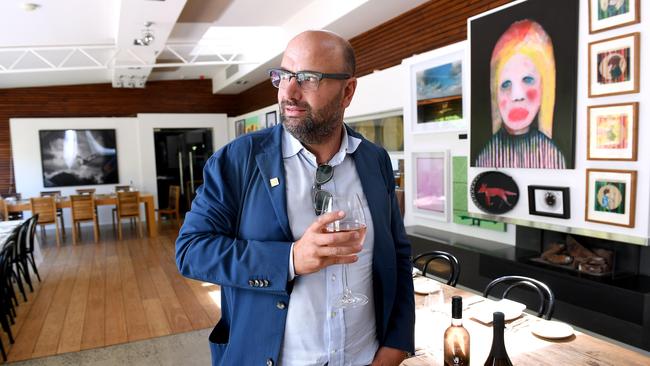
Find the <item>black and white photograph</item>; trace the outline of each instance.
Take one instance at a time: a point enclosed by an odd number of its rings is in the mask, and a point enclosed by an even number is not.
[[[88,185],[107,184],[119,183],[117,159],[116,138],[115,129],[70,130],[43,130],[39,131],[43,180],[44,187],[54,187]]]
[[[567,219],[570,218],[570,187],[532,186],[528,186],[529,212],[532,215],[544,216]]]

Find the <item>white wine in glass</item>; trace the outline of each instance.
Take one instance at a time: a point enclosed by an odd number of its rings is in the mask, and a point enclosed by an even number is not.
[[[360,240],[363,244],[367,228],[365,216],[360,197],[356,194],[349,195],[331,195],[324,198],[322,210],[322,213],[342,211],[346,214],[342,219],[333,222],[327,225],[325,229],[326,232],[343,232],[358,231],[360,235]],[[343,292],[334,298],[333,307],[340,308],[353,308],[365,305],[369,302],[366,295],[352,291],[348,285],[348,264],[343,264]]]

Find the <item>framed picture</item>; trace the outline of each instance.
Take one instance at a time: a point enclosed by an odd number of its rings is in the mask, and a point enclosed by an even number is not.
[[[640,22],[640,0],[589,0],[589,30],[591,34],[629,25]]]
[[[470,195],[474,204],[483,211],[490,214],[503,214],[511,210],[517,205],[519,198],[519,188],[515,181],[508,175],[498,171],[486,171],[476,176],[470,186]]]
[[[542,186],[530,185],[528,188],[528,192],[529,214],[534,215],[544,216],[567,219],[570,218],[570,191],[569,187],[560,187]]]
[[[266,127],[272,127],[276,125],[277,125],[278,121],[277,120],[277,113],[276,111],[266,112]]]
[[[638,102],[629,103],[613,104],[588,107],[588,143],[587,158],[590,160],[620,160],[637,161],[638,122]]]
[[[573,169],[575,158],[575,137],[577,94],[578,26],[578,0],[530,0],[523,2],[515,2],[470,18],[468,22],[468,32],[470,43],[470,59],[468,63],[471,75],[470,128],[470,166],[492,168]]]
[[[465,53],[465,42],[461,42],[428,53],[429,59],[415,63],[410,68],[411,102],[412,118],[412,132],[438,132],[465,131],[467,127],[463,109],[463,72]]]
[[[116,141],[116,133],[114,129],[90,129],[78,130],[71,129],[67,130],[40,130],[39,134],[43,182],[44,187],[54,187],[107,184],[115,184],[119,182]]]
[[[245,119],[245,133],[253,132],[259,130],[260,128],[259,118],[258,116],[254,116]]]
[[[606,39],[589,43],[588,75],[589,97],[598,97],[639,92],[639,63],[640,41],[640,33],[637,32],[616,37]]]
[[[627,227],[634,227],[635,221],[636,183],[637,172],[629,170],[609,170],[587,169],[586,178],[587,190],[585,217],[587,221]]]
[[[421,152],[413,153],[413,170],[414,174],[413,201],[414,214],[442,221],[448,221],[448,216],[450,203],[448,163],[448,152],[443,151],[441,152]]]
[[[235,125],[236,137],[238,137],[244,134],[245,134],[245,120],[242,119],[240,120],[235,121]]]

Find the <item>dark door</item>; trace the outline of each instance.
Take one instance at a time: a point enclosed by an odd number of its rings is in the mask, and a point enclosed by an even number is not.
[[[203,168],[207,159],[213,154],[212,143],[212,129],[154,129],[154,135],[158,197],[159,207],[169,207],[168,199],[169,186],[174,185],[180,186],[181,195],[180,200],[180,209],[182,214],[189,210],[191,202],[196,194],[196,190],[203,182]]]

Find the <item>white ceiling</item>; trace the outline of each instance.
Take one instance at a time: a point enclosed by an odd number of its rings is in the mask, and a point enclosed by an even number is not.
[[[0,88],[106,83],[112,82],[114,87],[144,87],[146,81],[203,78],[212,79],[214,93],[238,93],[266,78],[265,70],[278,64],[285,44],[294,35],[306,29],[329,29],[349,39],[427,1],[427,0],[153,0],[1,0],[0,5]],[[135,46],[133,40],[145,37],[145,22],[152,22],[150,29],[155,39],[147,46]],[[27,11],[25,3],[38,4],[35,10]]]

